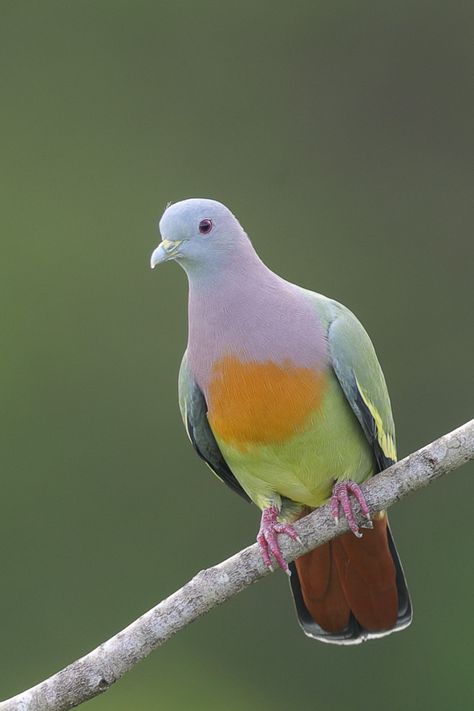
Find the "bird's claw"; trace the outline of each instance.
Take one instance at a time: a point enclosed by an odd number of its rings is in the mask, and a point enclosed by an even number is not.
[[[367,503],[359,485],[352,481],[339,482],[334,486],[330,504],[331,508],[331,514],[336,524],[339,522],[339,508],[342,507],[343,512],[351,530],[357,538],[363,537],[358,524],[353,512],[349,497],[349,493],[355,497],[366,520],[366,522],[360,527],[368,529],[372,529],[373,525]]]
[[[273,571],[273,567],[271,559],[271,553],[281,569],[290,577],[291,572],[281,552],[278,542],[278,535],[282,534],[287,535],[293,540],[302,543],[301,539],[295,531],[293,525],[278,523],[279,509],[273,505],[263,510],[259,532],[257,536],[257,542],[260,548],[263,561],[266,567]]]

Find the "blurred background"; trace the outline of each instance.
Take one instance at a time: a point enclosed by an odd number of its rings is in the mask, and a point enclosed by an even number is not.
[[[2,0],[0,7],[1,137],[1,314],[0,695],[2,699],[36,683],[97,645],[187,581],[198,570],[221,560],[254,540],[260,516],[212,476],[188,445],[177,407],[177,372],[186,341],[187,286],[184,274],[173,264],[151,273],[148,259],[159,238],[155,227],[167,201],[194,196],[221,199],[237,214],[265,262],[283,277],[341,300],[356,312],[372,336],[389,382],[402,456],[473,417],[473,289],[472,92],[474,7],[471,2],[216,1],[85,0],[81,2]],[[203,710],[366,709],[372,698],[387,711],[466,709],[472,704],[473,573],[472,548],[472,464],[393,508],[391,521],[412,593],[416,617],[410,630],[357,648],[338,648],[307,640],[298,628],[285,576],[276,573],[183,631],[89,706],[99,711]]]

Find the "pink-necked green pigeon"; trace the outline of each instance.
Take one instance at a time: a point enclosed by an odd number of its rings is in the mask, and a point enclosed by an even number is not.
[[[198,454],[222,480],[245,499],[253,501],[263,512],[257,538],[265,564],[271,568],[273,557],[283,570],[293,573],[290,580],[300,623],[307,636],[327,642],[353,644],[405,628],[411,621],[411,604],[403,572],[384,511],[371,519],[359,484],[396,461],[395,429],[385,380],[369,336],[355,316],[339,302],[285,281],[262,262],[236,217],[222,203],[207,199],[188,199],[168,206],[159,222],[162,240],[151,256],[151,267],[173,259],[185,270],[189,283],[189,321],[188,342],[179,373],[179,403],[187,433]],[[341,510],[353,530],[302,556],[288,566],[281,553],[277,537],[283,534],[295,538],[294,521],[329,500],[336,521]],[[363,537],[350,503],[355,497],[367,519]]]

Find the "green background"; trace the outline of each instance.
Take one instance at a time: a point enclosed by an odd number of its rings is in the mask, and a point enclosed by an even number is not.
[[[473,417],[473,297],[472,90],[474,9],[471,2],[324,2],[46,1],[0,0],[1,274],[0,696],[4,698],[33,684],[99,644],[198,572],[253,541],[259,514],[213,478],[188,445],[177,408],[176,375],[186,340],[186,281],[174,264],[150,272],[149,256],[159,238],[155,227],[167,201],[194,196],[212,197],[227,203],[239,217],[265,262],[284,277],[343,301],[359,315],[373,337],[389,383],[402,456]],[[472,659],[474,576],[472,562],[472,465],[396,506],[390,516],[414,600],[415,618],[409,631],[357,648],[337,648],[310,641],[299,631],[283,574],[272,575],[180,633],[89,706],[98,710],[330,709],[441,710],[470,708],[474,691]]]

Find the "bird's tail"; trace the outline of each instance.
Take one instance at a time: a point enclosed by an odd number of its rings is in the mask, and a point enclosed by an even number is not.
[[[377,638],[405,628],[410,624],[412,617],[411,603],[403,571],[388,524],[386,513],[380,513],[373,519],[374,528],[365,530],[362,538],[358,539],[350,532],[339,537],[297,559],[291,566],[291,586],[300,625],[308,636],[325,642],[339,644],[356,644],[368,639]]]

